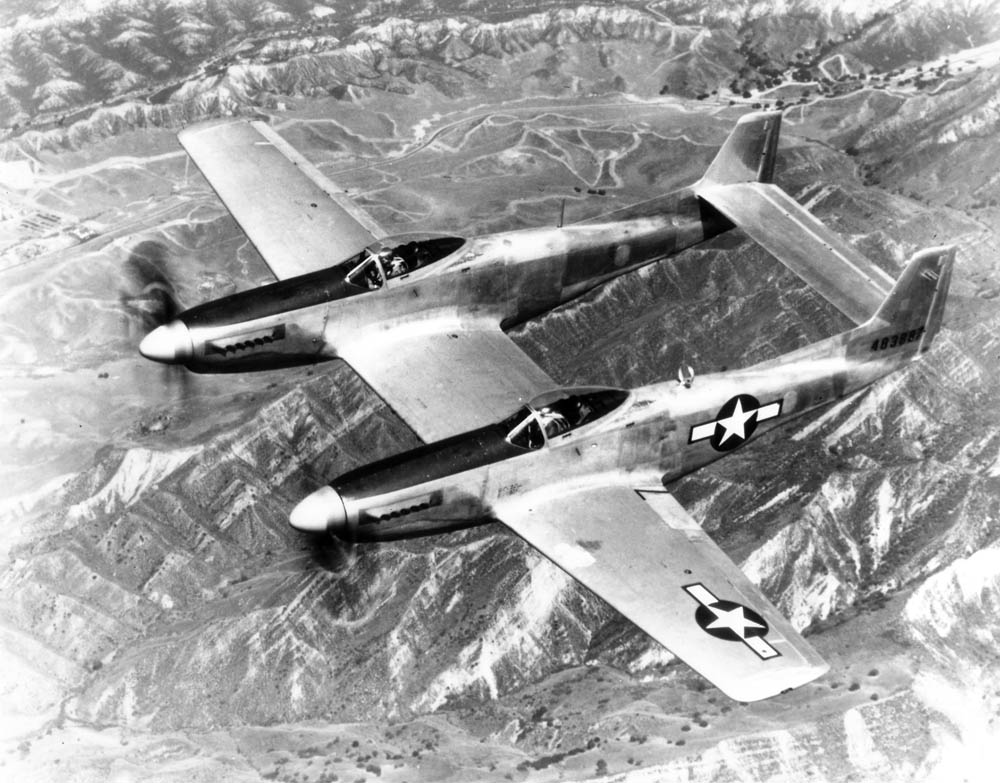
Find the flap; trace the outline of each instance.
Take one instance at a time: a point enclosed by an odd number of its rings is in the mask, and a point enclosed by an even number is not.
[[[326,268],[357,254],[386,233],[319,171],[264,122],[240,122],[192,126],[178,134],[179,140],[234,218],[279,280]]]
[[[751,701],[767,698],[815,679],[828,670],[828,665],[710,538],[669,493],[609,486],[592,487],[559,495],[548,492],[511,499],[495,509],[498,518],[539,551],[603,599],[734,700]]]

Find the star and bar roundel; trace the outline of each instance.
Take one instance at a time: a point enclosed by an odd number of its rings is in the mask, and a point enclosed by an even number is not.
[[[714,419],[694,425],[690,429],[689,443],[695,443],[708,439],[713,449],[724,452],[735,449],[749,439],[759,423],[778,417],[783,407],[781,398],[763,405],[754,396],[747,394],[740,394],[731,398],[722,406]]]
[[[708,634],[722,640],[742,643],[763,660],[780,657],[781,653],[764,638],[769,630],[769,625],[761,615],[747,606],[731,601],[717,598],[710,590],[700,583],[685,585],[683,589],[699,604],[695,612],[695,620],[699,627]]]

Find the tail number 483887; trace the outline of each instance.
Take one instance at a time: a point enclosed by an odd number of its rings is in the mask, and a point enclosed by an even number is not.
[[[918,339],[925,332],[925,327],[922,326],[908,331],[874,340],[871,345],[871,351],[877,351],[895,348],[914,341]]]

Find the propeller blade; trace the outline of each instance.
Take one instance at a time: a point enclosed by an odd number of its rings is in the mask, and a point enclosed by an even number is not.
[[[138,243],[131,251],[123,266],[119,300],[126,315],[126,338],[134,345],[138,338],[144,338],[157,329],[173,322],[183,309],[179,302],[171,273],[168,246],[162,242],[154,240],[145,240]],[[162,370],[162,386],[169,391],[171,397],[187,398],[191,393],[191,376],[181,364],[165,364]]]
[[[144,333],[175,319],[181,309],[170,274],[167,245],[154,240],[144,240],[134,247],[123,265],[123,280],[119,298],[126,312],[141,323]]]

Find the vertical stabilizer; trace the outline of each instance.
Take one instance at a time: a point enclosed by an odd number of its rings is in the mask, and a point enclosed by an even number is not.
[[[730,184],[757,181],[767,183],[772,182],[781,124],[781,111],[756,112],[742,116],[702,178],[701,184]]]
[[[873,358],[880,358],[891,352],[895,358],[913,358],[927,351],[940,328],[955,258],[955,246],[929,248],[918,252],[910,260],[890,292],[871,319],[855,331],[868,345],[868,350]]]

